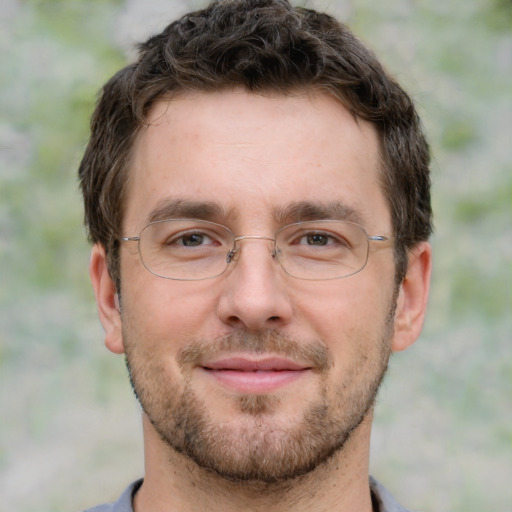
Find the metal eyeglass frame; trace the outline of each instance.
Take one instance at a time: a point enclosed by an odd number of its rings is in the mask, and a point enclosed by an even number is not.
[[[117,239],[122,242],[137,242],[139,255],[144,266],[151,274],[164,279],[183,281],[198,281],[212,279],[224,274],[240,249],[237,245],[238,242],[244,240],[267,240],[273,242],[274,246],[271,257],[277,261],[286,274],[297,279],[312,281],[322,281],[347,278],[360,272],[366,267],[368,261],[370,244],[368,243],[367,253],[365,261],[361,268],[347,275],[324,278],[306,278],[297,276],[287,271],[279,259],[279,254],[282,254],[276,242],[279,233],[291,226],[313,223],[328,222],[347,223],[358,227],[366,236],[367,241],[385,242],[394,239],[394,236],[376,235],[368,235],[365,229],[355,222],[333,219],[322,219],[291,223],[282,227],[275,233],[274,237],[269,237],[261,235],[250,235],[236,236],[227,226],[210,221],[200,219],[180,218],[174,218],[172,219],[164,219],[151,222],[145,225],[138,236],[120,237]],[[140,247],[141,236],[145,229],[154,224],[164,223],[172,221],[185,221],[198,222],[215,226],[222,228],[232,235],[233,239],[233,248],[226,253],[226,267],[220,272],[212,276],[197,278],[190,278],[170,277],[159,274],[149,268],[144,260]]]

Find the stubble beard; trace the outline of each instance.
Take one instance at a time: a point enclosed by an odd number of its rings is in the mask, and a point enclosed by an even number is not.
[[[183,455],[200,467],[229,481],[263,483],[269,484],[288,481],[311,472],[342,450],[351,434],[361,423],[372,408],[387,367],[390,353],[389,347],[393,329],[394,308],[388,317],[382,336],[372,347],[378,354],[358,354],[352,366],[337,385],[333,393],[328,391],[327,377],[332,364],[332,356],[328,348],[320,341],[302,343],[274,331],[255,335],[245,333],[228,336],[213,342],[196,342],[182,352],[179,362],[186,382],[180,387],[176,384],[174,389],[166,383],[166,370],[161,361],[142,355],[136,342],[131,342],[129,333],[125,331],[126,362],[134,392],[149,420],[160,437],[170,449]],[[220,349],[260,353],[273,352],[289,357],[306,355],[313,363],[321,382],[316,398],[305,405],[301,420],[289,425],[278,424],[273,419],[273,413],[280,408],[280,399],[274,395],[240,395],[235,404],[242,420],[234,422],[221,422],[212,418],[207,405],[195,392],[191,385],[190,371],[200,354],[214,353]]]

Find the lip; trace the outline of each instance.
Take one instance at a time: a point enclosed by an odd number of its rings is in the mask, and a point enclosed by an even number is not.
[[[270,357],[259,359],[254,359],[243,357],[229,357],[201,364],[200,369],[204,371],[218,383],[238,393],[261,394],[270,393],[303,377],[311,371],[311,367],[286,358]]]

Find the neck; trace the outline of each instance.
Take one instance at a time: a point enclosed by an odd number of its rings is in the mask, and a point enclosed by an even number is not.
[[[306,475],[284,482],[273,483],[253,482],[233,482],[199,467],[193,461],[169,448],[160,438],[143,414],[146,474],[143,484],[134,499],[134,512],[191,512],[201,510],[212,512],[228,512],[244,510],[267,512],[303,511],[314,512],[332,511],[341,512],[371,512],[372,508],[368,479],[368,466],[371,417],[371,411],[363,422],[355,429],[341,450],[328,460]]]

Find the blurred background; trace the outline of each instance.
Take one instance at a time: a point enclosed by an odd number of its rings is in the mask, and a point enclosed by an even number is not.
[[[119,68],[135,56],[135,43],[162,29],[171,19],[203,4],[189,0],[0,0],[0,512],[70,512],[116,498],[130,481],[143,474],[139,410],[129,388],[122,358],[106,352],[87,274],[89,250],[84,233],[76,170],[88,136],[88,121],[100,86]],[[305,4],[329,11],[347,23],[376,53],[416,100],[433,148],[433,196],[436,230],[433,240],[435,263],[429,312],[423,336],[411,349],[394,356],[378,400],[370,469],[408,508],[430,512],[512,511],[512,120],[512,2],[508,0],[322,0]]]

